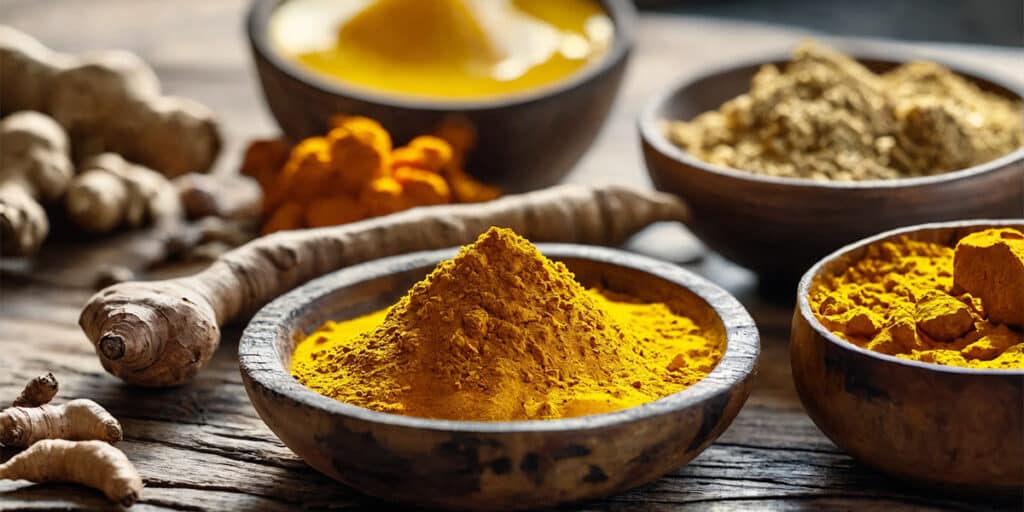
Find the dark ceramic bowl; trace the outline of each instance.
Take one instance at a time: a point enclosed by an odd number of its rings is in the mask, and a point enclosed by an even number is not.
[[[901,236],[952,245],[968,233],[995,226],[1011,226],[1024,230],[1024,219],[1009,221],[978,221],[929,224],[891,231],[842,248],[813,266],[800,282],[791,338],[792,371],[798,393],[809,415],[830,439],[863,463],[900,478],[957,491],[978,491],[1015,494],[1019,498],[1024,485],[1024,369],[1010,370],[973,369],[910,361],[860,348],[834,335],[817,320],[809,305],[809,292],[820,277],[840,273],[860,259],[869,245]]]
[[[327,320],[347,319],[391,305],[439,262],[455,255],[455,249],[418,253],[369,262],[317,279],[263,307],[245,330],[240,345],[240,365],[246,389],[259,415],[281,440],[315,469],[362,492],[385,499],[414,505],[469,510],[499,510],[543,507],[617,493],[655,479],[693,459],[726,429],[748,397],[759,350],[759,337],[751,317],[736,300],[720,288],[676,266],[619,251],[585,246],[540,244],[541,252],[566,264],[584,285],[598,285],[643,299],[662,302],[686,314],[728,343],[722,360],[706,378],[686,389],[656,401],[616,412],[565,419],[506,422],[479,422],[436,420],[382,413],[335,401],[305,387],[291,377],[288,370],[296,342]]]
[[[380,121],[399,143],[432,131],[439,121],[450,115],[464,116],[477,128],[478,140],[466,169],[483,181],[501,186],[509,192],[520,192],[549,186],[561,180],[590,146],[605,121],[619,87],[633,43],[635,8],[630,0],[601,0],[617,31],[612,46],[601,60],[565,79],[537,89],[493,98],[460,100],[428,99],[374,91],[332,80],[307,69],[276,52],[269,40],[267,28],[271,12],[285,0],[253,0],[248,17],[248,35],[266,102],[285,135],[294,140],[324,133],[329,125],[329,118],[335,114],[365,115]]]
[[[676,194],[686,200],[693,214],[689,226],[710,248],[758,274],[764,284],[792,287],[810,265],[836,248],[883,231],[913,224],[963,219],[1016,217],[1024,214],[1024,148],[982,165],[935,176],[895,180],[851,182],[823,182],[807,179],[777,178],[709,164],[685,152],[666,138],[661,123],[666,120],[689,120],[706,111],[717,109],[723,102],[749,90],[751,77],[766,63],[784,64],[788,59],[782,58],[720,68],[676,85],[649,103],[638,120],[647,170],[658,189]],[[985,89],[1019,101],[1023,92],[1007,84],[953,67],[959,73]],[[864,57],[858,60],[874,71],[884,72],[909,59],[892,60]]]

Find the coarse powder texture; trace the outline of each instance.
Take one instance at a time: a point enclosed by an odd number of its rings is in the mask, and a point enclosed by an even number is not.
[[[724,103],[719,110],[703,113],[690,122],[667,121],[666,132],[671,141],[694,156],[709,163],[770,176],[845,181],[906,178],[939,174],[988,162],[1024,146],[1024,121],[1019,103],[982,90],[964,78],[933,62],[909,62],[879,76],[848,56],[808,40],[799,46],[783,70],[774,65],[765,65],[753,76],[750,91]]]
[[[1001,369],[1024,368],[1024,335],[1021,331],[1024,302],[1024,234],[1010,227],[976,232],[962,238],[955,248],[905,237],[870,246],[862,259],[838,275],[823,276],[811,291],[810,304],[819,320],[838,336],[861,347],[907,359],[953,366]]]
[[[456,420],[499,421],[571,417],[623,409],[663,397],[698,382],[718,363],[726,346],[723,333],[707,333],[694,321],[671,311],[664,303],[645,304],[617,293],[583,288],[563,264],[546,259],[527,241],[508,230],[493,228],[450,260],[443,263],[391,308],[349,321],[328,322],[297,345],[291,369],[296,380],[326,396],[369,409],[413,416]]]

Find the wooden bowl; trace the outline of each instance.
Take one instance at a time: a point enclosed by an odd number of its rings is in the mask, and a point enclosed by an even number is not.
[[[561,180],[590,146],[605,120],[618,90],[633,43],[635,8],[630,0],[601,0],[616,29],[613,45],[601,60],[560,81],[521,93],[482,99],[429,99],[377,91],[333,80],[313,72],[275,51],[268,37],[267,27],[271,13],[283,0],[253,0],[248,16],[247,31],[264,96],[271,111],[286,136],[294,140],[324,133],[329,125],[329,117],[339,113],[364,115],[379,120],[399,143],[432,131],[439,121],[450,115],[465,116],[476,128],[479,138],[466,168],[483,181],[501,186],[509,192],[520,192],[549,186]]]
[[[864,349],[838,338],[820,323],[811,310],[808,299],[810,289],[820,276],[841,272],[864,256],[867,246],[904,235],[917,239],[951,245],[968,233],[995,226],[1011,226],[1024,230],[1024,219],[1009,221],[978,221],[929,224],[891,231],[850,245],[832,253],[809,270],[800,282],[791,338],[792,371],[797,390],[810,417],[834,443],[864,463],[896,477],[958,491],[1005,492],[1019,497],[1024,484],[1024,370],[993,370],[962,368],[906,360]]]
[[[674,193],[686,200],[692,211],[691,229],[712,249],[758,274],[763,283],[786,285],[790,290],[809,266],[830,252],[846,244],[886,230],[914,224],[976,218],[1002,218],[1018,216],[1024,212],[1024,148],[984,164],[940,175],[907,179],[852,182],[825,182],[803,179],[770,177],[710,164],[692,156],[668,140],[661,124],[663,120],[688,120],[705,111],[717,109],[723,102],[749,90],[750,79],[764,63],[782,65],[789,59],[783,58],[724,67],[682,82],[647,104],[638,122],[647,169],[657,189]],[[1019,100],[1024,93],[1007,84],[953,67],[984,89]],[[858,60],[876,72],[884,72],[909,59],[891,60],[864,56]]]
[[[653,480],[693,459],[726,429],[748,396],[759,350],[759,336],[751,317],[737,301],[720,288],[676,266],[619,251],[585,246],[540,244],[541,252],[566,264],[585,285],[598,285],[644,299],[663,301],[694,319],[728,343],[722,360],[705,379],[680,392],[646,404],[616,412],[565,419],[506,422],[479,422],[426,419],[378,412],[339,402],[310,390],[292,378],[288,371],[295,342],[327,320],[347,319],[391,305],[440,261],[454,257],[455,249],[418,253],[369,262],[317,279],[264,307],[245,329],[240,346],[240,365],[246,389],[259,415],[281,440],[315,469],[366,494],[413,505],[469,510],[521,509],[542,507],[616,493]]]

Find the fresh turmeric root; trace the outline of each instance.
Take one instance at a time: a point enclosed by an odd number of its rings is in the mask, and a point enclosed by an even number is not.
[[[281,294],[313,278],[356,263],[396,254],[468,244],[491,226],[507,227],[534,241],[553,241],[592,244],[617,244],[645,226],[658,221],[685,220],[687,208],[674,196],[613,185],[597,186],[564,185],[535,192],[504,197],[487,203],[434,206],[400,212],[391,216],[325,228],[276,233],[251,242],[222,256],[204,271],[191,276],[166,281],[121,283],[105,289],[91,297],[78,322],[94,346],[106,371],[139,386],[160,387],[187,383],[210,359],[219,344],[221,325],[255,310]]]
[[[156,223],[180,221],[182,216],[181,206],[176,190],[169,180],[158,172],[127,161],[116,153],[103,153],[86,159],[70,185],[65,198],[66,209],[70,220],[80,228],[93,233],[106,233],[123,226],[138,228],[148,221]]]
[[[0,444],[10,447],[23,448],[43,439],[94,440],[116,443],[122,439],[123,433],[120,423],[100,405],[88,399],[76,399],[61,405],[43,405],[36,407],[13,407],[0,411]]]
[[[25,387],[18,397],[13,402],[12,407],[38,407],[46,404],[50,402],[56,394],[59,388],[58,382],[52,373],[33,378]]]
[[[12,114],[0,121],[0,254],[12,256],[27,256],[35,253],[49,233],[49,221],[41,203],[56,200],[66,191],[73,174],[68,138],[61,126],[50,117],[37,112],[26,111]]]
[[[0,480],[25,480],[37,483],[56,482],[77,483],[100,490],[111,500],[128,508],[136,503],[142,491],[143,483],[139,473],[122,451],[103,441],[71,441],[59,439],[50,439],[37,442],[0,466]]]
[[[70,136],[77,160],[104,152],[112,152],[171,177],[191,172],[205,172],[210,168],[220,150],[221,140],[212,112],[198,102],[162,95],[157,77],[153,70],[134,54],[121,51],[110,51],[82,56],[54,52],[33,38],[10,27],[0,26],[0,74],[4,81],[0,94],[0,104],[5,112],[32,110],[51,115]]]

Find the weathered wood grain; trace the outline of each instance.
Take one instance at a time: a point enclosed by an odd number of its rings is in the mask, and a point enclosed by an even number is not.
[[[135,510],[290,510],[298,507],[388,511],[387,505],[358,495],[312,470],[282,445],[257,417],[243,390],[236,360],[238,329],[229,330],[211,365],[193,382],[178,389],[154,391],[128,387],[104,372],[75,321],[91,290],[60,288],[0,276],[0,403],[14,398],[28,378],[52,369],[61,381],[60,400],[89,396],[123,420],[126,437],[123,448],[138,466],[148,486]],[[1019,510],[1024,502],[981,503],[914,489],[864,468],[836,448],[808,419],[796,396],[790,375],[788,345],[791,304],[776,305],[755,296],[750,274],[711,255],[689,266],[739,295],[758,323],[762,337],[762,363],[749,402],[718,442],[684,468],[656,482],[606,500],[581,505],[582,510],[617,511],[722,510]],[[121,47],[133,49],[154,65],[168,92],[193,97],[217,109],[224,122],[227,143],[217,171],[235,169],[245,139],[277,132],[261,104],[242,33],[243,0],[161,2],[154,0],[0,0],[0,21],[29,32],[58,49],[75,50]],[[711,63],[785,49],[801,35],[774,28],[695,19],[643,17],[640,40],[613,117],[592,149],[570,177],[569,181],[645,183],[633,119],[644,101],[670,82]],[[31,485],[21,482],[1,482],[0,510],[105,509],[110,505],[99,493],[69,485]],[[1013,78],[1024,77],[1024,63],[1018,53],[929,46],[922,53],[986,68]],[[700,245],[683,229],[667,227],[629,247],[679,261],[692,260],[701,253]]]

